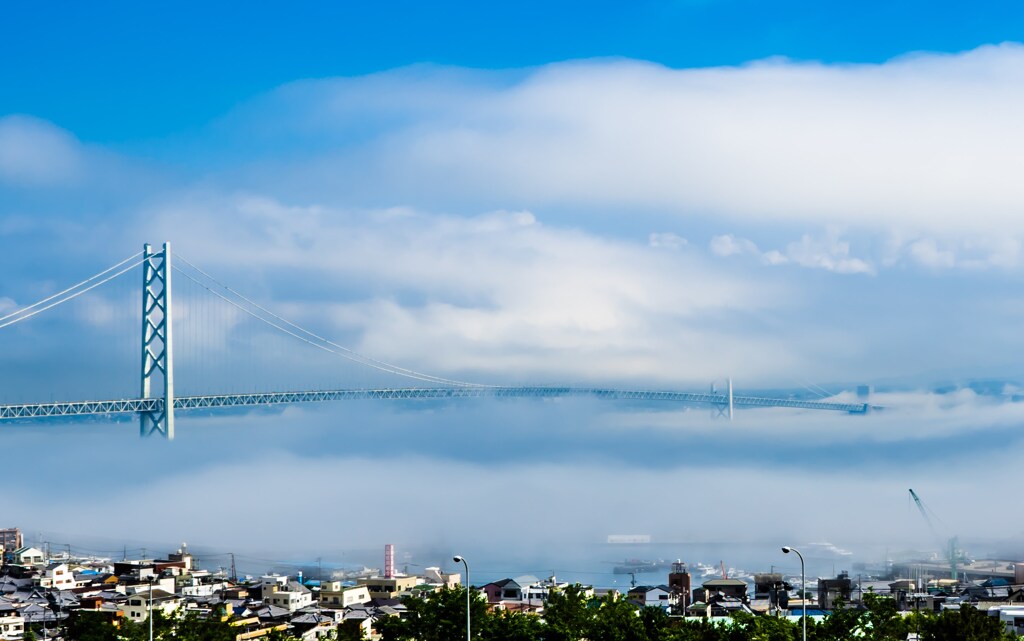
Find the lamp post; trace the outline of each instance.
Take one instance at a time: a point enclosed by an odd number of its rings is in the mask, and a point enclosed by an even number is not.
[[[153,589],[154,587],[153,576],[152,573],[149,577],[149,626],[149,641],[153,641],[153,619],[154,615],[153,608]]]
[[[788,553],[793,552],[799,556],[801,565],[801,592],[802,614],[802,637],[803,641],[806,641],[806,595],[805,572],[805,566],[804,559],[801,553],[797,549],[787,546],[781,548],[783,553]]]
[[[470,576],[468,564],[465,558],[459,555],[457,555],[452,558],[455,563],[461,563],[465,566],[466,578],[466,583],[465,587],[466,593],[466,635],[467,641],[471,641],[471,637],[470,596]]]

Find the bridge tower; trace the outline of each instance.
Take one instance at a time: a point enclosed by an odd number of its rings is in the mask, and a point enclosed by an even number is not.
[[[157,433],[172,441],[174,437],[174,407],[172,341],[171,272],[171,252],[169,243],[164,243],[162,251],[154,253],[149,243],[144,245],[142,304],[142,332],[141,399],[155,398],[152,394],[154,374],[160,372],[163,385],[163,405],[153,410],[140,412],[140,435],[144,437]]]

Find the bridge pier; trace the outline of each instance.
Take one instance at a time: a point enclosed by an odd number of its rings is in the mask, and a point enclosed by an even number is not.
[[[174,437],[174,405],[171,292],[171,257],[170,244],[165,242],[161,252],[154,253],[150,244],[145,244],[143,252],[142,329],[141,399],[153,398],[152,391],[154,374],[159,371],[163,384],[162,405],[152,411],[140,411],[140,436],[145,437],[157,433],[172,441]]]

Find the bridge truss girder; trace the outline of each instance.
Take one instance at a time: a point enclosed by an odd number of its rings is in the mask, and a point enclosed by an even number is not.
[[[591,397],[608,400],[629,401],[653,401],[721,407],[729,404],[729,396],[725,394],[648,390],[621,390],[606,388],[550,387],[439,387],[435,388],[395,388],[278,392],[172,397],[171,414],[176,410],[189,410],[351,400],[427,400],[473,398],[538,398]],[[24,419],[45,417],[137,413],[143,416],[166,415],[165,398],[141,398],[133,399],[11,405],[0,405],[0,420]],[[732,402],[736,408],[760,408],[777,407],[798,409],[839,411],[851,414],[866,414],[870,405],[862,403],[844,403],[749,396],[732,396]]]

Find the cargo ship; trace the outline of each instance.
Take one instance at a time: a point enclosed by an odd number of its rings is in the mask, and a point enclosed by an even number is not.
[[[622,564],[615,565],[613,568],[613,573],[618,574],[634,574],[669,570],[672,564],[670,561],[660,560],[647,560],[646,559],[625,559]]]

